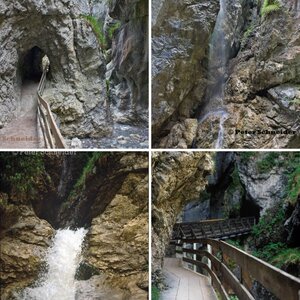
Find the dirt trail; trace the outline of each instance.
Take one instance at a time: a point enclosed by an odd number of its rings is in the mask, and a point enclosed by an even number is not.
[[[41,141],[39,139],[37,128],[37,91],[38,83],[32,81],[24,82],[22,89],[21,106],[21,110],[17,118],[13,120],[6,126],[0,130],[0,149],[19,149],[23,148],[28,149],[36,149],[41,145]]]

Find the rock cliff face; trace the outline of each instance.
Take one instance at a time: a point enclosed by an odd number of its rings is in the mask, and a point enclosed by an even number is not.
[[[201,191],[205,189],[207,182],[206,176],[212,172],[213,163],[210,155],[202,152],[192,153],[181,153],[173,152],[171,153],[155,153],[153,160],[153,182],[152,229],[152,267],[154,279],[159,276],[163,261],[165,251],[170,239],[173,227],[178,216],[186,204],[198,198]]]
[[[39,79],[42,70],[41,65],[41,60],[44,55],[48,56],[50,63],[46,89],[44,95],[57,117],[57,121],[63,135],[67,138],[99,138],[108,136],[113,132],[114,126],[113,121],[123,120],[123,124],[136,125],[136,121],[146,127],[147,119],[147,72],[148,57],[147,48],[147,0],[131,2],[125,1],[79,1],[69,0],[41,1],[31,0],[10,2],[12,1],[0,0],[0,30],[1,54],[0,58],[1,66],[0,70],[1,78],[0,127],[4,126],[20,114],[22,85],[29,79]],[[84,16],[93,15],[104,26],[100,29],[107,44],[107,49],[102,45],[95,31]],[[122,102],[122,93],[126,95],[125,99],[128,103],[121,111],[115,102]],[[121,92],[111,99],[116,85],[120,85]],[[107,74],[107,70],[114,73],[114,82]],[[137,119],[137,109],[142,117]]]
[[[11,204],[4,211],[1,209],[0,255],[0,263],[1,299],[10,299],[11,292],[24,288],[32,284],[36,279],[37,274],[41,269],[44,258],[51,241],[54,231],[50,224],[46,221],[38,218],[30,207],[23,205],[18,206]],[[1,201],[6,196],[1,194]]]
[[[25,57],[34,47],[38,47],[44,55],[49,56],[50,64],[49,85],[44,97],[49,101],[54,112],[58,115],[61,122],[61,130],[64,135],[71,135],[83,136],[88,134],[95,135],[107,134],[110,130],[107,124],[105,105],[106,96],[105,77],[105,59],[98,46],[96,38],[91,29],[81,16],[88,13],[88,4],[84,2],[80,4],[70,1],[64,1],[56,0],[50,4],[44,1],[29,0],[20,2],[1,1],[1,43],[2,47],[1,66],[1,73],[3,80],[1,84],[2,94],[2,123],[10,121],[20,106],[19,102],[22,82],[26,79],[22,74],[24,66],[27,62]],[[97,107],[99,112],[93,115],[95,119],[93,123],[88,118]]]
[[[224,129],[224,148],[290,148],[299,146],[299,134],[280,134],[245,134],[237,133],[236,130],[286,131],[299,132],[299,126],[299,38],[299,7],[295,6],[295,1],[280,1],[280,9],[267,15],[261,15],[262,2],[237,0],[233,1],[223,1],[226,6],[225,22],[223,26],[225,45],[228,62],[227,66],[217,66],[215,72],[222,72],[225,83],[223,105],[229,116],[222,125]],[[206,34],[200,35],[207,38],[200,43],[181,42],[178,36],[186,18],[184,9],[172,10],[163,2],[154,10],[153,35],[153,142],[163,148],[214,148],[221,129],[219,117],[215,113],[206,114],[206,119],[198,123],[199,115],[206,111],[210,100],[209,89],[215,85],[208,80],[208,47],[218,10],[218,3],[214,2],[207,7],[204,1],[186,7],[186,11],[193,11],[194,15],[188,15],[190,22],[194,22],[193,27],[186,23],[184,33],[189,34],[192,27],[197,30],[207,29]],[[198,53],[198,60],[194,61],[194,53]],[[203,21],[200,29],[197,25],[199,20]],[[176,63],[177,55],[182,59]],[[205,15],[207,19],[200,19]],[[188,59],[184,56],[188,52]],[[193,61],[193,66],[188,64]],[[193,10],[197,6],[199,10]]]
[[[42,156],[42,165],[38,167],[45,171],[36,178],[35,193],[24,194],[24,190],[17,190],[7,187],[4,163],[9,163],[15,167],[19,165],[17,159],[13,162],[5,156],[0,158],[0,163],[2,167],[0,187],[7,193],[0,196],[0,224],[1,296],[1,300],[9,299],[13,293],[35,282],[40,271],[43,266],[43,259],[51,242],[51,238],[55,231],[53,228],[73,228],[84,227],[88,229],[83,256],[83,264],[87,270],[94,270],[89,273],[84,271],[82,276],[78,275],[78,289],[79,295],[88,295],[94,298],[97,289],[96,285],[101,285],[105,293],[111,292],[127,299],[147,299],[148,283],[148,155],[144,153],[130,153],[98,154],[77,153],[72,156],[63,155],[53,156]]]
[[[238,55],[231,63],[232,70],[228,81],[225,99],[229,112],[232,117],[228,119],[226,126],[227,130],[226,147],[264,148],[290,148],[299,146],[299,135],[264,135],[257,137],[235,134],[235,129],[242,129],[249,130],[258,129],[277,130],[286,129],[298,132],[299,128],[299,89],[300,76],[299,69],[300,58],[299,27],[300,23],[299,12],[295,10],[292,2],[282,1],[282,8],[276,13],[269,16],[263,17],[258,20],[252,19],[251,23],[248,28],[248,34],[244,38],[244,46]]]
[[[152,105],[153,113],[152,118],[154,142],[157,142],[159,138],[169,131],[176,121],[190,117],[198,106],[200,100],[204,94],[206,85],[206,79],[208,47],[210,36],[213,30],[219,8],[219,0],[208,1],[204,0],[198,1],[193,0],[185,1],[177,1],[154,1],[152,5],[154,9],[153,19],[152,40],[152,47],[153,55],[152,62],[153,90]],[[166,146],[167,141],[163,141],[161,145]],[[181,132],[187,131],[182,127]],[[177,136],[177,144],[180,137],[181,136]],[[187,127],[187,124],[182,124],[183,127]]]

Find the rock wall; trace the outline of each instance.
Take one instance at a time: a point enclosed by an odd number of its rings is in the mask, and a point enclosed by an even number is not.
[[[261,15],[262,1],[226,1],[227,8],[224,26],[226,53],[229,62],[226,68],[216,66],[215,72],[222,72],[226,82],[223,103],[229,117],[224,121],[224,141],[223,148],[297,148],[299,144],[299,76],[299,7],[295,6],[296,1],[280,1],[280,9],[267,15]],[[218,1],[206,5],[206,1],[198,1],[195,5],[180,7],[185,4],[168,2],[170,7],[163,1],[155,4],[153,19],[153,140],[155,145],[164,148],[214,148],[220,129],[220,118],[215,114],[207,115],[204,121],[198,123],[199,116],[206,108],[210,99],[206,95],[213,83],[208,79],[208,47],[218,10]],[[235,130],[245,131],[266,130],[279,133],[251,134],[243,134]],[[196,35],[201,32],[201,42]],[[292,133],[280,133],[281,132],[291,131]]]
[[[219,8],[219,0],[208,1],[204,0],[174,1],[170,1],[160,1],[159,5],[156,0],[153,4],[154,12],[153,17],[152,40],[152,87],[153,91],[152,100],[152,130],[155,143],[169,131],[176,121],[190,117],[199,105],[200,100],[205,93],[206,83],[207,60],[209,40],[214,27]],[[166,147],[167,141],[162,141],[161,146]]]
[[[152,180],[153,184],[152,191],[153,195],[152,214],[152,275],[155,282],[159,278],[166,249],[169,243],[173,227],[179,214],[187,203],[191,202],[199,197],[200,192],[204,190],[207,183],[206,177],[211,173],[213,166],[212,158],[209,154],[201,152],[192,153],[178,152],[170,153],[155,153],[153,157],[153,175]]]
[[[24,190],[5,189],[7,194],[0,194],[0,209],[1,281],[2,291],[5,296],[3,300],[10,299],[8,295],[33,283],[37,278],[54,231],[52,225],[56,228],[63,228],[70,227],[74,228],[83,227],[88,228],[88,233],[85,241],[84,264],[94,271],[88,276],[80,277],[79,288],[80,296],[97,287],[92,285],[101,285],[107,293],[113,289],[114,293],[125,296],[129,299],[147,299],[148,285],[148,153],[131,153],[110,153],[98,154],[77,153],[71,156],[55,155],[44,155],[43,159],[45,171],[36,178],[35,192],[24,195]],[[14,155],[14,164],[8,155],[1,155],[0,162],[1,166],[8,161],[14,168],[20,164],[15,164],[17,159]],[[4,167],[0,176],[2,180],[5,176]],[[4,181],[0,180],[0,187],[4,188]],[[23,172],[18,168],[18,172]]]
[[[35,214],[31,207],[24,205],[17,205],[11,204],[4,209],[1,205],[0,210],[1,220],[0,243],[0,278],[1,288],[0,290],[1,300],[6,300],[11,299],[13,292],[26,287],[32,284],[36,280],[38,272],[41,270],[42,264],[52,237],[54,233],[53,229],[47,221],[39,219]],[[1,194],[1,203],[7,195]]]
[[[22,82],[21,73],[25,55],[35,46],[39,47],[50,59],[50,71],[47,89],[45,93],[45,99],[49,101],[52,109],[58,116],[62,133],[67,136],[102,136],[110,132],[105,106],[106,100],[105,71],[105,59],[99,48],[97,40],[91,28],[81,16],[89,13],[89,7],[87,2],[78,3],[74,1],[56,0],[50,4],[48,2],[31,0],[13,2],[4,0],[0,2],[1,35],[1,75],[2,79],[1,86],[1,121],[4,125],[17,115],[20,108],[20,95]]]
[[[235,134],[235,129],[246,130],[265,129],[270,130],[286,130],[299,131],[299,105],[298,101],[300,76],[299,67],[300,58],[299,45],[299,13],[293,9],[292,1],[282,1],[282,7],[279,11],[258,19],[252,19],[244,36],[244,46],[238,55],[231,63],[231,75],[227,83],[225,102],[231,116],[225,123],[226,128],[225,147],[244,148],[290,148],[299,146],[299,135],[264,135],[256,136]]]
[[[113,18],[121,21],[121,26],[113,40],[112,49],[112,65],[117,77],[121,80],[125,80],[130,89],[131,97],[131,101],[129,108],[135,113],[139,112],[143,114],[148,107],[148,36],[148,0],[137,0],[133,1],[125,0],[115,0],[110,2],[109,9],[109,15]],[[148,116],[142,116],[144,118]]]

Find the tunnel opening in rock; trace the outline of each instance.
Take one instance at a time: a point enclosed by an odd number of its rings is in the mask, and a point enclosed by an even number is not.
[[[24,57],[21,62],[20,67],[22,81],[23,83],[27,81],[33,81],[38,82],[40,79],[43,73],[43,58],[45,54],[43,50],[36,46],[35,46],[29,50],[24,56]]]
[[[256,220],[256,222],[258,222],[260,217],[260,207],[257,205],[252,201],[248,199],[243,199],[242,204],[241,202],[240,212],[240,216],[243,217],[252,217],[254,216]]]

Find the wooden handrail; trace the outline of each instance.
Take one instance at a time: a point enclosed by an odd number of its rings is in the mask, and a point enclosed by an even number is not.
[[[181,259],[188,263],[205,269],[211,277],[213,286],[218,290],[223,300],[228,300],[229,298],[225,290],[225,286],[230,287],[240,300],[255,300],[243,275],[247,274],[247,278],[251,278],[251,285],[254,280],[258,282],[279,299],[300,300],[300,279],[285,272],[237,248],[223,241],[211,239],[200,239],[192,241],[202,246],[207,245],[211,246],[212,251],[190,249],[184,246],[192,243],[183,239],[175,245],[183,250],[177,250],[177,253],[181,253],[185,256]],[[225,263],[225,258],[229,258],[239,266],[241,270],[241,277],[239,280]],[[200,260],[205,257],[211,261],[211,268],[205,263]],[[197,258],[193,259],[185,257],[186,253],[195,254]]]
[[[48,103],[44,100],[42,96],[44,91],[46,79],[46,75],[48,71],[48,67],[46,67],[43,72],[37,91],[38,99],[38,117],[45,143],[45,148],[59,148],[63,149],[67,148],[63,137],[61,134],[59,129],[54,119],[52,112]]]

